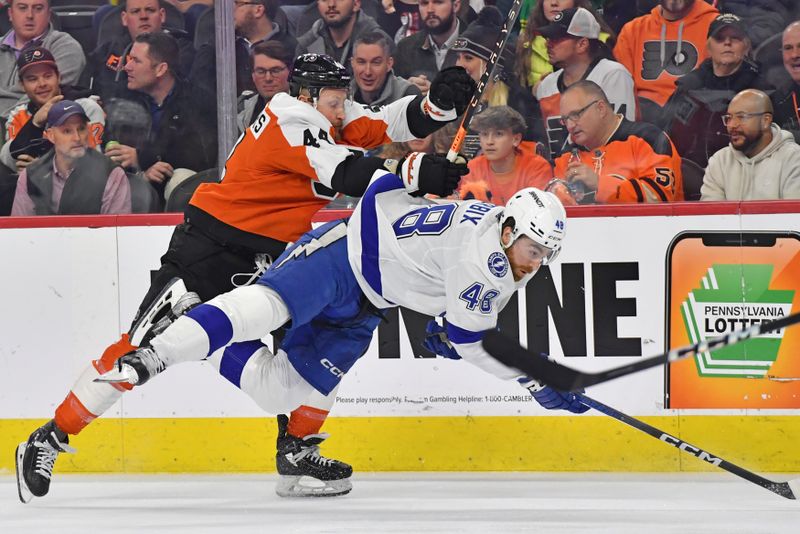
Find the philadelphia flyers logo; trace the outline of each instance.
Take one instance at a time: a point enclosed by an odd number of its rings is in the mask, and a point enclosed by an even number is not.
[[[683,40],[679,52],[677,41],[667,41],[663,42],[664,52],[664,60],[663,65],[661,59],[662,45],[661,41],[646,41],[644,44],[641,76],[643,80],[657,80],[663,71],[673,76],[680,77],[696,68],[699,57],[698,49],[691,43]]]

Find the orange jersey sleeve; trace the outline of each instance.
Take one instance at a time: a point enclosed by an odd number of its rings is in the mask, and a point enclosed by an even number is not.
[[[6,125],[6,141],[13,140],[22,128],[32,117],[27,108],[27,103],[16,106],[10,110]]]
[[[407,105],[416,98],[412,95],[400,99],[385,106],[377,108],[371,108],[351,101],[347,101],[341,142],[348,145],[367,149],[371,149],[387,143],[406,141],[416,139],[408,127],[406,113]]]

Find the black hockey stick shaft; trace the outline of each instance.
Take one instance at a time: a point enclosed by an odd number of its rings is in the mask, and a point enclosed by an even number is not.
[[[607,405],[580,393],[575,393],[576,397],[584,404],[598,411],[647,434],[661,441],[710,464],[729,472],[785,498],[790,499],[796,499],[797,497],[790,486],[789,482],[775,482],[745,469],[709,452],[669,434],[640,420],[634,418]]]
[[[478,83],[474,94],[459,126],[447,155],[447,159],[451,162],[455,161],[462,146],[473,117],[483,95],[500,61],[500,57],[510,38],[512,29],[522,6],[523,0],[515,0],[502,27],[495,46],[484,71]]]
[[[520,346],[518,342],[504,336],[496,331],[487,332],[482,342],[485,350],[501,363],[519,370],[525,374],[543,383],[564,391],[574,391],[671,362],[677,361],[697,353],[723,348],[764,334],[782,329],[800,322],[800,312],[772,321],[761,323],[745,329],[734,331],[727,335],[700,342],[604,371],[593,373],[585,373],[547,359]]]

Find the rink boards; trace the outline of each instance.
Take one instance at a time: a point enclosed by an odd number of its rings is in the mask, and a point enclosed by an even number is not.
[[[576,416],[544,410],[515,384],[501,382],[462,362],[429,358],[411,345],[425,319],[405,314],[383,326],[366,355],[345,378],[326,430],[332,434],[323,452],[346,459],[361,471],[421,470],[686,471],[709,469],[702,463],[600,414]],[[163,216],[0,219],[0,247],[7,252],[0,268],[0,435],[0,470],[13,468],[11,449],[52,413],[84,366],[128,325],[179,217]],[[680,232],[800,232],[800,203],[773,203],[584,208],[570,211],[567,246],[551,272],[540,274],[503,317],[504,330],[567,364],[587,370],[605,369],[663,351],[666,333],[667,251]],[[81,452],[58,463],[62,471],[99,472],[256,472],[273,470],[275,426],[251,401],[203,364],[184,364],[128,395],[72,442]],[[665,369],[658,368],[592,388],[587,394],[736,463],[764,471],[800,471],[800,384],[793,370],[800,328],[783,332],[778,358],[765,369],[775,379],[751,378],[744,384],[761,395],[742,395],[730,408],[665,409]],[[704,391],[718,391],[721,399],[738,379],[708,378],[698,383]],[[785,266],[776,264],[769,290],[784,297],[791,288],[777,287]],[[800,295],[791,294],[788,307],[798,311]],[[708,316],[697,324],[716,324]]]

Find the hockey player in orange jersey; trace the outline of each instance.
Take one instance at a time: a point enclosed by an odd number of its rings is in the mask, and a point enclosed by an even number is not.
[[[681,160],[671,141],[663,131],[648,123],[627,121],[621,114],[615,114],[602,89],[592,81],[584,80],[570,86],[561,96],[560,112],[571,141],[567,151],[555,160],[555,193],[562,198],[564,181],[572,188],[577,184],[585,198],[577,199],[582,203],[608,203],[663,202],[683,200]]]
[[[249,128],[240,137],[226,163],[219,182],[200,186],[189,203],[183,224],[176,227],[168,249],[129,331],[85,369],[51,420],[35,431],[17,449],[17,479],[20,499],[25,502],[48,493],[54,464],[60,452],[71,452],[68,435],[77,433],[110,408],[128,387],[93,382],[97,376],[109,370],[120,356],[147,342],[174,319],[201,301],[254,281],[287,246],[311,228],[311,216],[339,193],[360,197],[376,169],[385,168],[400,175],[408,192],[445,196],[452,193],[467,170],[465,163],[451,163],[443,157],[413,153],[400,161],[363,156],[363,150],[391,142],[423,138],[458,117],[464,111],[475,89],[474,83],[460,67],[443,70],[432,83],[428,96],[410,96],[373,111],[349,100],[349,78],[344,67],[327,55],[303,54],[295,60],[290,79],[291,94],[277,93]],[[279,474],[290,482],[280,485],[282,496],[337,495],[349,492],[352,469],[348,464],[320,456],[319,443],[327,436],[319,433],[336,394],[327,397],[315,396],[294,411],[289,419],[279,415],[278,456],[290,460],[279,464]],[[302,476],[313,477],[324,484],[302,485]],[[218,372],[230,380],[223,367]]]

